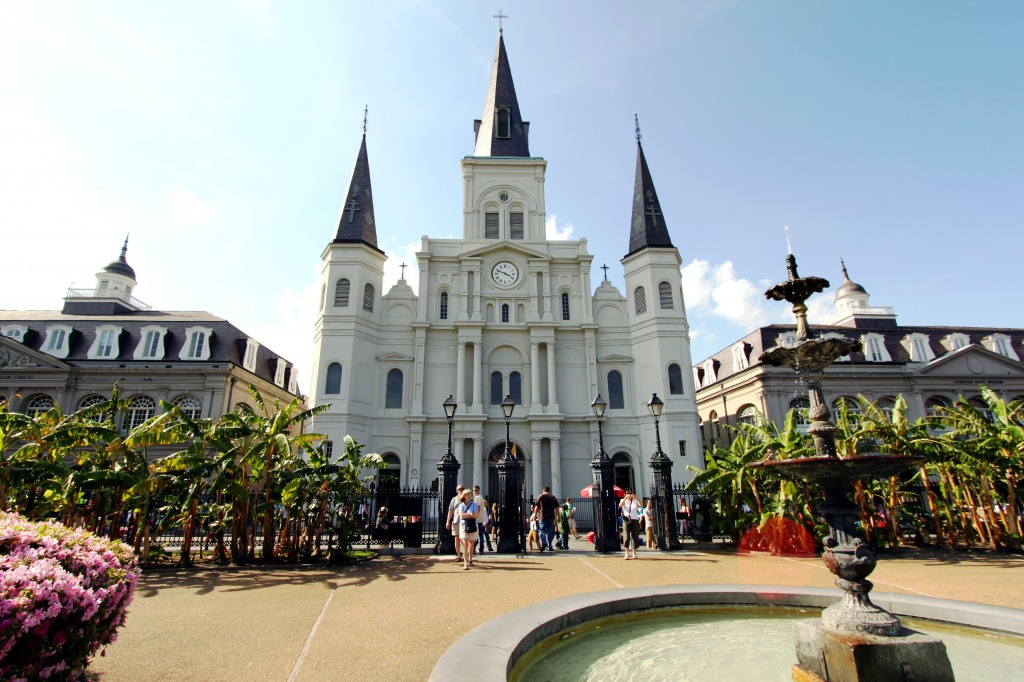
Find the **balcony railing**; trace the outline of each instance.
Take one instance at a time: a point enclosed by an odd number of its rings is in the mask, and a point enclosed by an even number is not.
[[[69,288],[67,294],[66,299],[113,299],[121,301],[126,304],[139,310],[152,310],[151,306],[134,297],[131,296],[125,292],[115,289],[91,289]]]

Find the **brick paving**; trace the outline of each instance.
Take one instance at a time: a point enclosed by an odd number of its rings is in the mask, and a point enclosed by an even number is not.
[[[443,652],[469,630],[499,614],[540,601],[577,593],[650,585],[735,583],[833,587],[832,577],[817,558],[787,558],[762,555],[739,556],[722,546],[690,546],[675,555],[644,549],[636,562],[580,550],[515,556],[484,553],[470,571],[461,571],[461,565],[430,555],[384,556],[343,569],[319,567],[241,568],[149,571],[143,576],[120,638],[90,667],[104,682],[200,680],[268,680],[286,682],[341,680],[425,680]],[[905,551],[884,556],[871,578],[878,592],[894,592],[979,602],[1024,609],[1024,556]]]

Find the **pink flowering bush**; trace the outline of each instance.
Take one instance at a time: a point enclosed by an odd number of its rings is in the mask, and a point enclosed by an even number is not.
[[[98,650],[116,639],[117,630],[125,621],[127,608],[133,597],[139,573],[137,560],[130,547],[118,541],[106,540],[80,529],[71,529],[54,522],[31,522],[13,513],[0,513],[0,680],[85,680],[85,669],[90,657]]]

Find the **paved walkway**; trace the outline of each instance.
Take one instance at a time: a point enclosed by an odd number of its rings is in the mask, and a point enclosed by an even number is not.
[[[471,571],[433,556],[386,556],[342,570],[302,567],[202,569],[190,571],[158,570],[144,574],[120,638],[90,668],[105,682],[179,680],[264,680],[286,682],[330,680],[425,680],[442,653],[465,633],[494,616],[536,602],[570,594],[647,585],[739,583],[832,587],[832,577],[818,559],[795,559],[757,555],[740,557],[721,547],[690,547],[675,555],[646,549],[638,561],[580,551],[513,556],[484,553]],[[885,555],[872,577],[876,590],[981,602],[1024,609],[1024,558],[908,550],[896,555]]]

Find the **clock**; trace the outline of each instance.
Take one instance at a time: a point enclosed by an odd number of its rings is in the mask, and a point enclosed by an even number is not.
[[[508,261],[501,261],[494,266],[491,273],[493,281],[500,286],[508,287],[513,285],[519,280],[519,271],[516,265]]]

